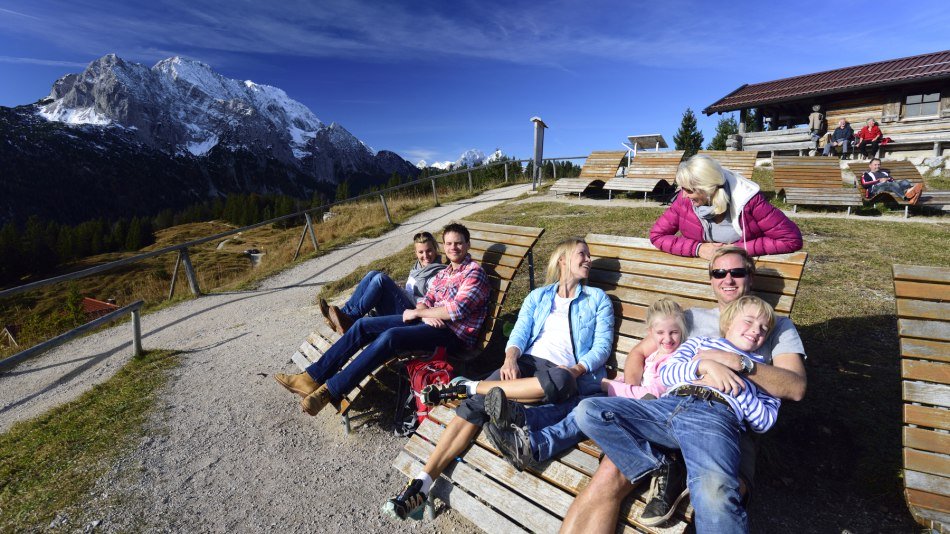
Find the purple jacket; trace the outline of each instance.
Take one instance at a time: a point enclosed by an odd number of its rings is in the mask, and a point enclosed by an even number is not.
[[[803,245],[800,229],[778,209],[771,205],[760,192],[755,192],[741,208],[738,224],[742,239],[735,244],[744,248],[753,256],[788,253],[800,250]],[[680,256],[697,257],[698,245],[703,242],[703,230],[701,222],[693,210],[692,203],[682,194],[678,194],[676,199],[667,210],[656,222],[650,231],[650,239],[654,246],[665,252]]]

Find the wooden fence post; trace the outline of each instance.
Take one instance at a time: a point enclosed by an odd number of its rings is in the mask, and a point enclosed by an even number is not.
[[[473,184],[471,171],[468,171],[468,180],[470,192],[473,191]]]
[[[173,296],[174,291],[180,266],[182,261],[181,251],[179,249],[179,253],[177,257],[171,280],[169,292],[167,300],[171,300]]]
[[[138,308],[131,310],[131,317],[133,340],[132,339],[133,357],[140,357],[143,353],[141,338],[141,331],[140,312]]]
[[[508,164],[506,163],[504,164],[505,182],[507,183],[509,179],[508,170]]]
[[[315,251],[320,251],[319,247],[318,242],[316,237],[311,215],[308,211],[305,215],[306,223],[306,227],[309,231],[310,235]]]
[[[380,194],[379,196],[381,200],[385,213],[387,219],[389,224],[392,225],[393,223],[387,203],[385,198],[383,194]]]
[[[180,249],[181,259],[185,268],[186,277],[187,277],[191,291],[196,296],[201,296],[201,294],[196,275],[189,256],[187,248]]]
[[[437,194],[437,190],[436,186],[435,179],[431,179],[432,190],[435,203],[436,206],[439,206],[439,202]]]

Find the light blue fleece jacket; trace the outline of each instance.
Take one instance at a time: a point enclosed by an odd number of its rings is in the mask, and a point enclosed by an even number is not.
[[[575,360],[587,368],[587,372],[577,379],[578,390],[581,395],[590,395],[600,391],[600,382],[606,375],[605,364],[610,354],[614,333],[614,319],[612,303],[605,293],[600,289],[583,285],[578,285],[576,298],[570,303],[569,316],[570,331]],[[552,309],[559,283],[554,283],[534,290],[527,296],[520,309],[518,319],[511,333],[506,347],[516,347],[523,353],[538,337]]]

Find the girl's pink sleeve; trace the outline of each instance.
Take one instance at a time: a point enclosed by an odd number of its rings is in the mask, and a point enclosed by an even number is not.
[[[650,383],[647,385],[629,385],[618,379],[606,381],[607,387],[607,395],[613,397],[621,397],[639,399],[645,395],[650,394],[657,398],[661,397],[667,388],[663,384],[659,376],[659,370],[666,361],[673,353],[665,355],[659,356],[652,362],[647,362],[644,369],[644,381]]]

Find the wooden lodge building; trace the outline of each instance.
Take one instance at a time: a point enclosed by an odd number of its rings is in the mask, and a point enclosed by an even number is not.
[[[745,84],[703,110],[706,115],[734,111],[740,111],[739,134],[729,140],[728,149],[760,152],[760,156],[813,154],[817,147],[809,127],[809,117],[815,105],[823,116],[822,131],[834,130],[840,118],[846,118],[856,135],[870,117],[877,121],[885,138],[890,138],[890,142],[881,146],[879,156],[920,157],[950,155],[950,50],[860,65],[755,84]],[[746,131],[745,122],[751,110],[755,110],[753,131]]]

